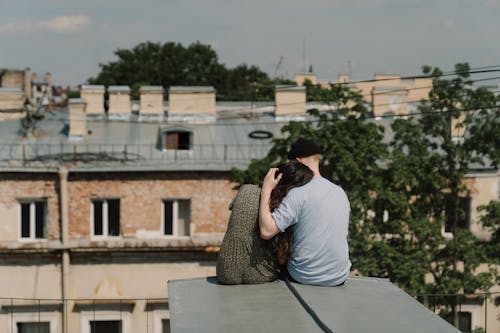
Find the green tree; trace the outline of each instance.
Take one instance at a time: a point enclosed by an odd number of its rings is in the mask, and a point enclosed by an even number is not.
[[[179,43],[170,42],[164,43],[156,43],[148,41],[137,45],[131,49],[118,49],[114,53],[118,60],[99,65],[101,71],[94,77],[88,78],[88,83],[92,84],[115,85],[127,85],[131,86],[133,98],[138,98],[140,85],[160,85],[167,89],[171,86],[180,85],[189,86],[210,85],[216,87],[219,100],[258,100],[262,99],[269,100],[273,98],[271,87],[283,81],[270,79],[267,74],[255,66],[250,66],[242,64],[231,69],[220,63],[216,52],[208,45],[197,42],[191,44],[186,47]]]
[[[486,291],[491,287],[497,274],[492,265],[490,271],[481,273],[477,271],[480,264],[487,263],[494,264],[485,245],[474,236],[468,227],[467,218],[470,191],[464,180],[472,165],[496,168],[499,161],[498,154],[500,134],[499,112],[494,95],[484,88],[474,88],[470,79],[468,64],[457,64],[455,70],[456,78],[449,80],[442,78],[442,73],[438,68],[424,67],[424,73],[433,76],[433,88],[429,95],[429,100],[421,103],[419,107],[420,115],[394,121],[392,125],[394,136],[390,144],[391,156],[387,163],[387,172],[384,182],[384,190],[376,194],[379,203],[374,222],[374,229],[380,240],[370,242],[370,251],[380,259],[370,270],[360,267],[361,273],[387,277],[414,295],[472,293],[478,290]],[[458,322],[457,304],[461,301],[456,297],[434,297],[422,301],[446,306],[445,311],[451,312],[456,326]],[[492,228],[498,228],[498,220],[484,218],[479,221]],[[425,279],[428,273],[432,276],[431,281]]]
[[[498,264],[500,203],[494,202],[481,208],[482,217],[479,222],[492,231],[493,239],[486,246],[475,237],[465,225],[469,192],[464,180],[472,164],[496,169],[499,163],[500,135],[500,116],[495,96],[483,88],[474,88],[469,77],[469,65],[458,64],[455,71],[456,77],[450,80],[444,79],[439,68],[424,67],[424,73],[433,77],[433,88],[428,101],[422,102],[419,108],[421,114],[392,121],[392,137],[388,146],[383,142],[384,130],[373,122],[365,120],[367,113],[359,95],[342,86],[332,86],[327,90],[308,84],[308,100],[329,102],[338,106],[338,112],[332,113],[309,112],[316,118],[313,122],[300,123],[292,122],[283,127],[283,138],[275,139],[269,154],[264,159],[252,162],[247,170],[233,170],[233,179],[241,184],[247,182],[258,183],[271,165],[284,160],[291,142],[300,136],[315,140],[326,149],[321,167],[323,175],[342,186],[351,200],[350,245],[353,268],[364,275],[388,278],[413,295],[473,293],[478,290],[488,291],[499,275],[492,265],[490,272],[477,273],[477,269],[481,263]],[[429,304],[443,305],[458,320],[456,308],[459,299],[455,297],[434,297],[421,300]]]

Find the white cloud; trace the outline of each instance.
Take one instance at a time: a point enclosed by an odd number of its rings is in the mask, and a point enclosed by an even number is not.
[[[485,4],[487,7],[500,8],[500,0],[487,0],[485,3]]]
[[[90,17],[83,15],[76,15],[72,16],[59,16],[49,20],[27,21],[22,21],[5,24],[0,26],[0,35],[30,35],[36,33],[51,33],[62,34],[71,33],[83,30],[87,26],[90,24]]]

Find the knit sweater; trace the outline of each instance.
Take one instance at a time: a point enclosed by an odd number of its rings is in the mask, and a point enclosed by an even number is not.
[[[260,188],[255,185],[243,185],[237,194],[230,207],[232,210],[226,233],[223,240],[218,257],[216,270],[218,279],[221,284],[255,284],[273,281],[278,277],[277,265],[275,257],[271,250],[266,247],[264,241],[259,237],[258,222],[258,216],[260,196]]]

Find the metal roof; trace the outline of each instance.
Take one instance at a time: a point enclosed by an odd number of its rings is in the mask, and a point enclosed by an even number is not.
[[[130,92],[130,87],[125,85],[113,85],[108,87],[108,91],[109,93],[116,92]]]
[[[210,86],[172,86],[169,88],[169,92],[174,93],[210,93],[215,92],[215,91],[214,87]]]
[[[289,289],[284,281],[279,280],[274,282],[256,285],[219,285],[215,277],[187,280],[176,280],[168,282],[168,292],[172,333],[207,332],[249,332],[323,332]],[[335,333],[381,332],[388,333],[460,333],[457,329],[425,307],[386,279],[352,277],[341,287],[319,287],[291,283],[294,287],[323,323]]]
[[[0,122],[0,170],[7,170],[56,167],[62,163],[70,163],[70,169],[96,171],[112,170],[157,171],[229,171],[232,167],[244,168],[254,159],[263,158],[271,147],[272,137],[281,137],[280,129],[287,122],[280,122],[269,116],[262,116],[255,119],[240,118],[236,119],[209,119],[201,118],[197,121],[185,122],[174,122],[170,119],[161,117],[142,117],[127,115],[122,118],[88,117],[86,121],[87,134],[79,141],[71,141],[68,136],[69,122],[67,108],[47,113],[44,118],[36,122],[34,132],[25,138],[22,134],[23,130],[20,120],[9,120]],[[167,150],[161,141],[164,132],[179,130],[180,126],[184,130],[192,133],[190,150]],[[249,134],[257,130],[271,133],[271,138],[251,138]],[[72,163],[74,156],[78,156],[77,163]]]

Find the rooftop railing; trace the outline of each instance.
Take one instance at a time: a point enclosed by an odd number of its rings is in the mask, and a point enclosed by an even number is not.
[[[126,332],[159,333],[170,332],[169,309],[167,298],[80,299],[6,298],[0,298],[0,332],[13,333],[27,332],[32,333],[51,333],[58,332],[69,333]],[[500,327],[500,317],[498,317],[498,308],[500,301],[500,291],[490,293],[462,294],[428,294],[415,297],[432,311],[440,315],[463,332],[472,333],[490,333],[497,332]],[[456,305],[457,313],[455,317],[442,306],[443,302]],[[489,325],[492,321],[496,325]],[[475,316],[472,320],[472,311]]]
[[[258,159],[266,156],[271,146],[267,144],[198,144],[181,147],[186,149],[171,149],[152,144],[118,144],[63,143],[59,144],[0,144],[0,165],[20,165],[25,166],[48,165],[56,163],[91,164],[116,163],[139,164],[146,164],[150,162],[174,163],[187,162],[248,162],[252,159]]]

